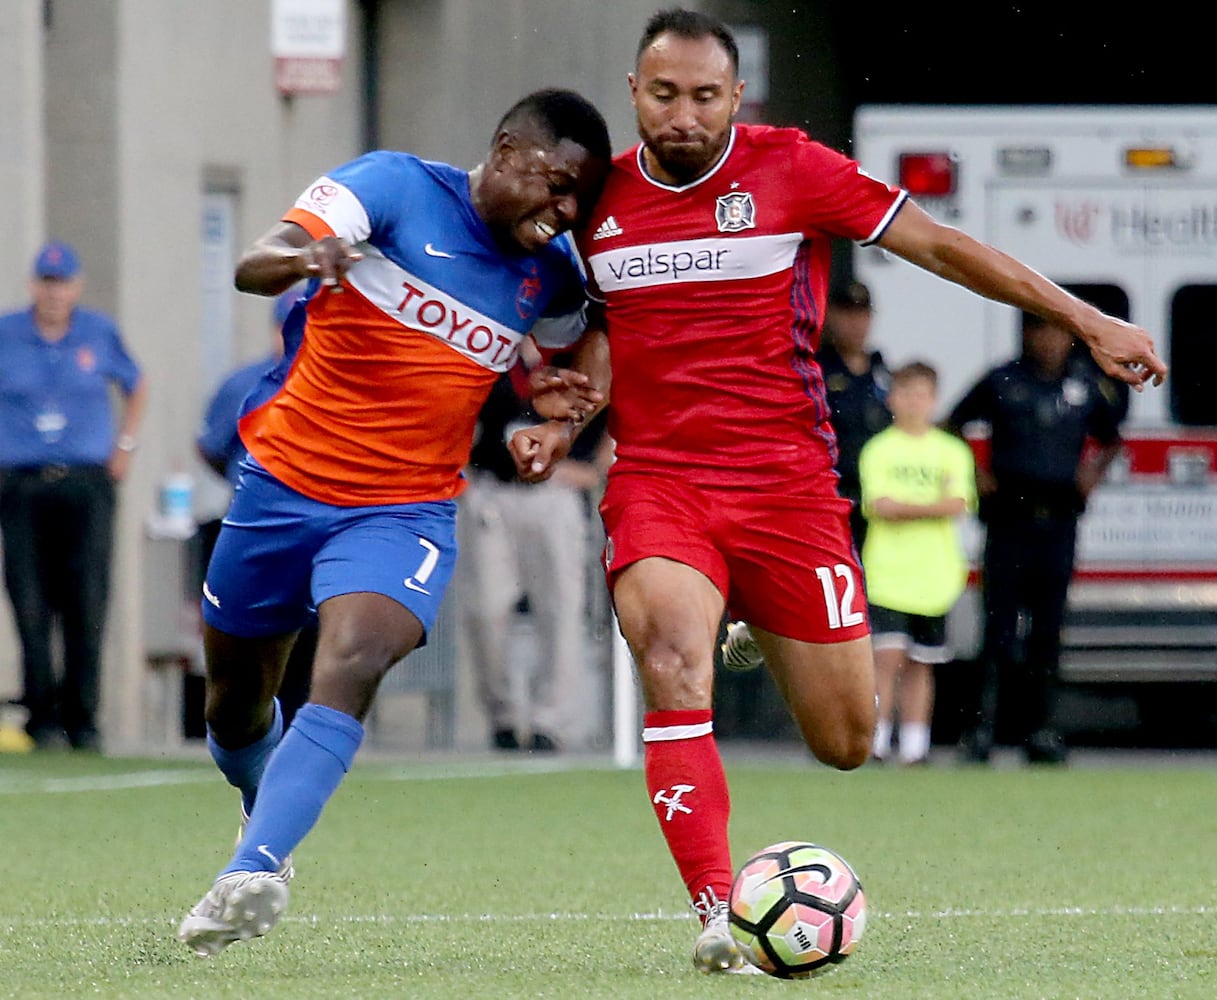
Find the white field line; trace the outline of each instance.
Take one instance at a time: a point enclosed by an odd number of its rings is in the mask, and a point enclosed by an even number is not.
[[[56,778],[41,778],[16,775],[0,776],[0,795],[23,794],[56,794],[124,790],[223,781],[218,771],[213,769],[147,769],[122,773]],[[353,777],[356,782],[373,781],[401,782],[468,779],[483,779],[506,776],[523,776],[556,773],[573,770],[616,770],[611,764],[598,762],[590,764],[584,761],[523,761],[511,764],[490,761],[448,765],[425,765],[422,769],[398,768],[357,772]]]
[[[395,765],[378,758],[358,762],[347,782],[416,782],[485,779],[507,776],[532,776],[575,771],[622,771],[604,755],[563,755],[557,759],[534,759],[510,761],[484,757],[446,762],[431,761],[414,764]],[[0,796],[18,794],[57,794],[123,790],[223,781],[216,770],[207,768],[144,768],[104,775],[50,778],[0,772]],[[779,754],[764,760],[767,768],[791,766],[804,771],[808,765],[806,756],[788,757]],[[1184,766],[1212,766],[1213,754],[1208,753],[1189,758],[1187,754],[1178,755]],[[747,758],[726,763],[750,763]]]
[[[11,794],[52,794],[107,791],[200,783],[222,779],[217,772],[209,772],[201,770],[143,770],[107,775],[98,775],[58,778],[24,778],[16,775],[0,779],[0,795]]]
[[[408,925],[412,924],[485,923],[607,922],[625,923],[692,922],[694,914],[661,911],[646,913],[617,913],[560,912],[521,914],[391,914],[343,915],[323,918],[315,916],[285,916],[282,921],[317,926],[353,924]],[[1056,907],[1042,908],[909,910],[901,912],[881,912],[868,914],[868,918],[889,921],[915,920],[986,919],[1104,918],[1133,916],[1139,918],[1209,916],[1217,914],[1217,906],[1200,905],[1192,907],[1167,906],[1155,907]],[[150,926],[176,924],[178,917],[131,916],[109,916],[90,918],[0,916],[0,931],[41,927],[49,928]]]

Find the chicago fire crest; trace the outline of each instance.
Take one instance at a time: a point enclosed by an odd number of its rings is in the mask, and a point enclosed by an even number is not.
[[[755,227],[755,207],[750,192],[735,192],[718,197],[716,201],[716,220],[719,232],[736,232]]]

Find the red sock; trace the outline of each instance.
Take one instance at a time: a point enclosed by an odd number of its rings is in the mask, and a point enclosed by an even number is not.
[[[648,792],[671,854],[686,885],[695,909],[704,917],[712,903],[727,900],[733,875],[728,840],[730,796],[721,760],[713,735],[712,712],[705,710],[647,712],[644,718],[644,768]]]

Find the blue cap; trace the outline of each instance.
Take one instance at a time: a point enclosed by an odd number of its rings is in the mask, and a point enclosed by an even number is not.
[[[274,301],[273,314],[275,324],[280,327],[284,324],[292,308],[302,295],[302,288],[297,284],[280,294]]]
[[[34,267],[34,275],[40,279],[67,280],[76,276],[80,270],[79,258],[71,246],[61,241],[51,241],[44,245],[35,260]]]

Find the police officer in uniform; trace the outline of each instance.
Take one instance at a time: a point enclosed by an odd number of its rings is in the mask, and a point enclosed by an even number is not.
[[[1022,356],[989,372],[960,400],[947,421],[956,432],[975,422],[990,426],[991,469],[978,471],[981,517],[987,528],[983,567],[985,621],[982,681],[973,725],[964,734],[960,750],[965,760],[988,762],[992,750],[999,698],[1010,699],[1002,711],[1016,725],[1028,762],[1064,763],[1067,749],[1053,722],[1063,618],[1074,563],[1077,521],[1087,499],[1121,449],[1119,427],[1127,408],[1127,394],[1074,349],[1072,334],[1038,317],[1025,313],[1022,320]],[[1020,616],[1026,620],[1020,655]],[[1098,443],[1097,449],[1085,449],[1088,438]]]
[[[892,417],[887,407],[890,373],[879,351],[871,349],[868,341],[873,315],[869,288],[858,280],[833,287],[830,292],[825,324],[826,338],[816,357],[822,370],[838,448],[837,470],[840,477],[838,488],[841,495],[851,501],[851,529],[856,549],[861,552],[867,525],[860,509],[861,490],[858,471],[858,460],[863,444],[891,423]]]
[[[0,317],[0,525],[4,546],[4,576],[21,645],[27,732],[39,748],[54,748],[69,740],[74,749],[91,750],[99,748],[97,721],[103,629],[107,611],[117,484],[127,474],[147,399],[146,382],[109,316],[78,306],[84,282],[77,253],[67,244],[52,241],[38,253],[30,283],[32,306]],[[52,630],[57,621],[62,635],[63,670],[57,672],[52,661]],[[111,403],[111,387],[117,387],[121,403],[116,420]]]

